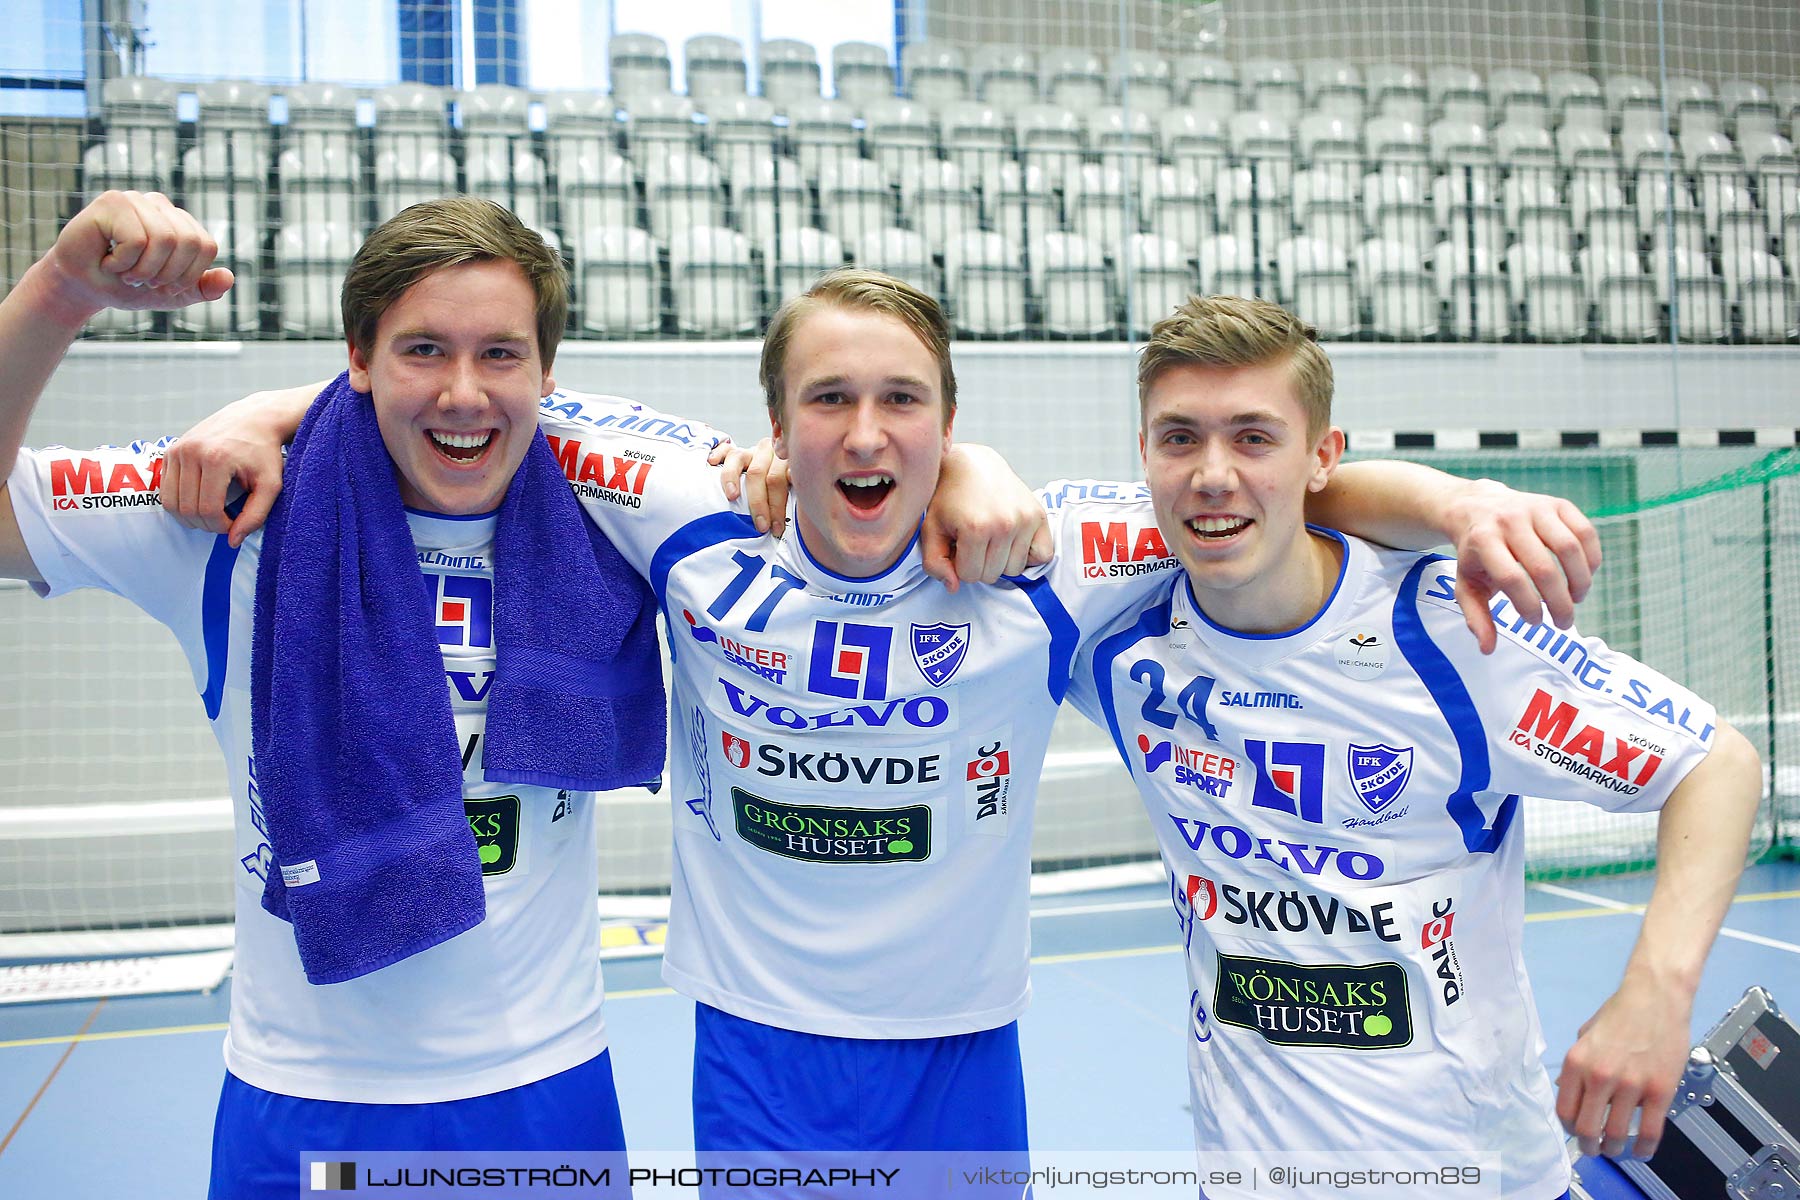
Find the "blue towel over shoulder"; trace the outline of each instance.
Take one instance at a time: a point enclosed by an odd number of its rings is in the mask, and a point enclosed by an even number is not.
[[[252,655],[252,738],[257,783],[273,858],[262,895],[264,909],[292,923],[306,977],[316,985],[353,979],[421,952],[481,923],[486,912],[477,850],[464,813],[461,758],[430,604],[396,481],[369,396],[352,390],[345,374],[320,393],[297,434],[284,473],[284,489],[266,524],[257,581]],[[666,743],[666,718],[651,592],[583,512],[540,432],[506,492],[495,527],[496,678],[489,693],[483,766],[487,780],[587,791],[639,784],[659,777]]]

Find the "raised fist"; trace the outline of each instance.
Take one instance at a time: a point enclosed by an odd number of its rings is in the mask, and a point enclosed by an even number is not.
[[[42,261],[55,294],[74,313],[90,316],[108,307],[131,310],[172,310],[222,297],[234,282],[230,270],[212,266],[219,247],[200,222],[159,193],[108,191],[93,201],[69,222]]]

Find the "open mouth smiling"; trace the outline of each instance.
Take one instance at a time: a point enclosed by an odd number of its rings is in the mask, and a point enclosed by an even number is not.
[[[458,433],[434,430],[426,431],[434,447],[440,454],[454,462],[467,463],[477,460],[484,454],[493,439],[495,431],[491,429],[480,432]]]
[[[1202,540],[1226,540],[1249,528],[1252,523],[1249,519],[1232,516],[1205,516],[1190,519],[1187,523],[1188,529]]]
[[[867,511],[877,509],[895,487],[894,477],[886,472],[868,475],[839,477],[836,485],[851,507],[860,511]]]

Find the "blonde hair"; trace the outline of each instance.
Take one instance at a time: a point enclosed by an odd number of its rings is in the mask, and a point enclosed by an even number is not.
[[[1259,299],[1234,296],[1193,296],[1156,324],[1139,358],[1138,373],[1140,411],[1156,378],[1166,369],[1185,364],[1232,367],[1286,362],[1307,421],[1308,439],[1317,439],[1329,427],[1334,382],[1331,363],[1317,342],[1317,330],[1281,306]]]
[[[772,422],[782,422],[785,359],[790,342],[801,320],[812,312],[829,307],[858,311],[871,311],[898,319],[916,335],[937,361],[940,371],[940,390],[944,407],[944,422],[947,427],[956,408],[956,383],[950,357],[950,326],[937,300],[900,279],[872,270],[847,267],[826,272],[804,293],[789,299],[777,311],[764,338],[759,376]]]
[[[510,211],[490,201],[467,196],[451,196],[411,205],[382,224],[362,243],[344,278],[340,300],[345,336],[365,357],[371,353],[380,317],[412,286],[433,271],[472,262],[511,261],[520,267],[534,291],[538,349],[544,369],[551,367],[566,324],[569,302],[569,276],[558,254]]]

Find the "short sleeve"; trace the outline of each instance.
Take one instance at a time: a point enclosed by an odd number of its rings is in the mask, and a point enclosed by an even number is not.
[[[1048,485],[1038,493],[1049,517],[1056,550],[1045,575],[1077,627],[1084,644],[1116,616],[1167,585],[1182,565],[1168,548],[1157,525],[1148,488],[1145,484],[1084,480],[1059,480]]]
[[[1396,602],[1395,640],[1443,710],[1459,743],[1479,736],[1489,761],[1493,791],[1586,802],[1612,811],[1654,811],[1712,747],[1717,721],[1713,706],[1656,670],[1574,630],[1526,623],[1504,602],[1496,618],[1500,633],[1494,654],[1482,656],[1454,600],[1455,566],[1450,560],[1423,559]]]
[[[165,441],[76,451],[61,447],[21,451],[7,485],[26,547],[46,583],[35,590],[52,596],[94,587],[120,595],[178,632],[184,616],[195,612],[204,566],[215,544],[223,540],[217,535],[186,528],[163,511],[159,492]]]
[[[544,399],[539,425],[584,509],[638,573],[648,575],[655,552],[675,531],[703,517],[744,509],[741,499],[735,507],[724,495],[719,469],[705,461],[712,447],[730,437],[706,424],[669,416],[623,398],[558,391]]]

